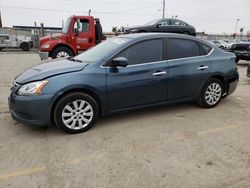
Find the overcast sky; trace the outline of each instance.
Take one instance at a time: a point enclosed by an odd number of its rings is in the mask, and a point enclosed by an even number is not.
[[[0,0],[0,7],[2,18],[3,26],[22,25],[34,25],[35,20],[39,25],[42,21],[45,26],[61,26],[62,20],[71,15],[87,15],[90,8],[92,11],[91,15],[100,18],[104,31],[111,31],[112,26],[130,26],[143,24],[151,20],[162,17],[162,0],[142,0],[138,1],[128,0]],[[197,31],[204,31],[207,33],[221,33],[225,32],[230,34],[234,32],[237,18],[240,18],[237,31],[238,33],[240,28],[244,27],[244,31],[250,31],[250,0],[166,0],[166,18],[176,14],[179,18],[196,27]]]

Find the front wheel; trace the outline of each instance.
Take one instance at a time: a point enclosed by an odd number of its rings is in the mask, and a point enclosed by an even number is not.
[[[223,85],[221,81],[215,78],[211,78],[205,83],[202,89],[199,97],[197,103],[198,101],[198,105],[205,108],[212,108],[216,106],[220,101],[222,97],[223,93]]]
[[[55,49],[54,49],[52,53],[52,59],[59,58],[68,57],[73,56],[73,53],[69,48],[65,47],[59,47]]]
[[[99,113],[98,106],[95,100],[90,96],[84,93],[75,92],[77,93],[72,93],[65,96],[60,100],[59,100],[54,109],[54,120],[56,125],[60,128],[66,132],[71,133],[80,133],[86,131],[92,127],[98,117]]]

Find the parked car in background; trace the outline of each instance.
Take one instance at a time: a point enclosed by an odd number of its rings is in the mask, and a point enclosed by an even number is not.
[[[31,46],[32,45],[33,45],[32,41],[30,40],[26,40],[18,39],[17,37],[7,34],[0,34],[0,50],[8,48],[19,48],[23,50],[24,51],[29,51]]]
[[[213,108],[219,103],[221,99],[233,93],[237,86],[238,80],[238,74],[235,62],[235,55],[232,53],[225,52],[202,40],[189,36],[173,34],[144,33],[142,34],[132,34],[111,38],[104,42],[73,58],[62,59],[40,65],[27,70],[16,78],[13,85],[9,99],[9,106],[11,115],[15,120],[30,124],[43,125],[48,125],[53,122],[64,131],[71,133],[77,133],[85,131],[92,127],[99,115],[104,116],[109,114],[131,110],[140,108],[179,102],[184,101],[196,101],[201,107],[208,108]]]
[[[190,35],[196,36],[196,31],[194,27],[183,21],[178,19],[172,18],[169,18],[165,19],[157,19],[149,22],[145,24],[140,26],[136,26],[128,28],[125,28],[124,31],[125,34],[132,33],[151,32],[159,32],[172,33],[176,33]]]
[[[238,63],[240,59],[241,60],[245,60],[250,61],[250,42],[234,42],[227,50],[227,51],[235,53],[236,57],[237,57],[236,59],[236,63]]]
[[[218,47],[225,50],[225,49],[229,49],[228,48],[231,44],[230,43],[223,40],[212,40],[211,42]]]

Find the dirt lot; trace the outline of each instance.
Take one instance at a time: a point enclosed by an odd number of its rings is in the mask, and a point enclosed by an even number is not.
[[[220,105],[213,109],[202,109],[191,103],[163,107],[127,113],[100,119],[94,128],[84,134],[72,135],[66,134],[54,127],[44,128],[37,128],[17,123],[9,117],[7,99],[13,79],[25,69],[40,63],[39,59],[37,54],[16,54],[0,53],[0,139],[0,187],[100,187],[104,188],[108,187],[141,188],[152,187],[156,188],[163,187],[241,187],[250,187],[250,80],[246,76],[246,61],[241,61],[239,66],[240,80],[237,90],[234,94],[222,101]]]

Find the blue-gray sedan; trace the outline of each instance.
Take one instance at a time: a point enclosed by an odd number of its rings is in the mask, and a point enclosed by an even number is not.
[[[145,33],[121,36],[112,38],[81,54],[73,58],[63,59],[43,64],[27,70],[16,78],[11,89],[11,93],[9,99],[9,106],[12,118],[23,123],[35,125],[49,125],[54,123],[63,130],[70,133],[77,133],[85,131],[92,127],[98,117],[118,112],[126,111],[134,109],[178,102],[195,100],[201,106],[207,108],[215,107],[219,103],[221,99],[229,95],[236,89],[238,81],[238,74],[235,62],[235,55],[224,51],[211,44],[193,37],[189,36],[174,34]]]

